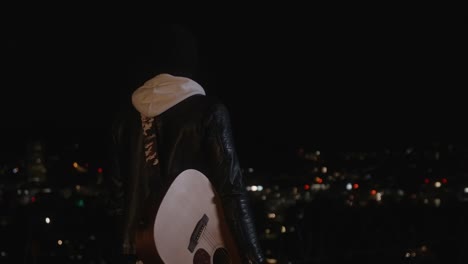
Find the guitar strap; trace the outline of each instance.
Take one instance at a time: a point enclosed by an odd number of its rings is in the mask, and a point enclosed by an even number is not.
[[[156,264],[163,263],[158,254],[154,250],[155,248],[153,234],[153,225],[156,215],[157,209],[161,200],[163,187],[164,187],[161,172],[158,148],[158,131],[156,123],[158,119],[154,118],[151,118],[141,115],[141,121],[143,136],[143,146],[145,158],[143,163],[144,167],[142,171],[145,175],[142,175],[142,182],[145,193],[140,209],[137,229],[135,235],[135,243],[136,253],[140,259],[151,259],[151,262]]]
[[[155,117],[149,117],[141,116],[141,121],[143,132],[143,139],[145,159],[145,171],[147,179],[147,186],[143,187],[149,189],[145,198],[144,207],[153,207],[155,202],[159,202],[163,195],[164,185],[164,180],[161,174],[160,161],[158,149],[158,140],[159,138],[157,126],[156,124],[157,120]],[[149,213],[147,209],[145,210]]]
[[[155,123],[155,117],[146,117],[142,115],[141,118],[142,130],[143,128],[145,159],[147,164],[151,165],[153,167],[158,167],[159,161],[157,149],[157,145]]]

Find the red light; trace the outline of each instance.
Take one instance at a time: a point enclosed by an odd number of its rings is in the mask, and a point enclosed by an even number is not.
[[[356,189],[357,189],[359,188],[359,184],[355,183],[354,185],[353,183],[353,188]]]
[[[310,189],[310,185],[309,184],[305,184],[304,186],[304,190],[309,190]]]
[[[424,181],[425,184],[429,184],[430,182],[431,181],[427,178],[425,178]]]
[[[97,169],[98,173],[102,173],[103,171],[103,169],[101,168],[99,168]]]
[[[321,184],[322,182],[323,184],[323,179],[319,177],[315,177],[317,178],[315,179],[317,183]]]
[[[371,195],[376,195],[377,193],[377,191],[373,189],[372,191],[371,189]]]
[[[440,181],[442,181],[442,183],[446,184],[448,181],[446,178],[444,178]]]
[[[36,197],[34,196],[31,197],[31,201],[33,204],[36,200]]]

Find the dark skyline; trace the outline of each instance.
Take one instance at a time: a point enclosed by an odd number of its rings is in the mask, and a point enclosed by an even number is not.
[[[450,14],[426,15],[415,14],[402,17],[335,17],[318,21],[264,22],[226,23],[197,23],[190,25],[198,35],[202,49],[202,83],[209,92],[222,98],[230,108],[234,129],[243,150],[249,147],[269,150],[294,148],[300,144],[335,147],[342,145],[359,148],[360,146],[436,140],[464,142],[466,103],[462,94],[466,84],[467,37],[465,17]],[[79,20],[63,17],[61,21],[48,20],[19,24],[9,20],[2,46],[3,67],[2,132],[16,140],[37,132],[53,139],[70,136],[87,138],[98,141],[104,136],[111,117],[118,105],[118,97],[125,84],[124,71],[126,60],[137,47],[132,40],[151,33],[151,26],[137,22],[127,24],[123,21]],[[91,139],[95,131],[98,137]],[[7,144],[12,142],[4,138]]]

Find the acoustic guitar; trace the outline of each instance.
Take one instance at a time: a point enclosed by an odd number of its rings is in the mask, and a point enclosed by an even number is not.
[[[160,205],[154,220],[153,235],[155,250],[162,261],[167,264],[234,264],[241,263],[239,252],[224,217],[220,199],[209,179],[199,171],[192,169],[188,169],[179,174],[169,188]],[[142,259],[144,264],[159,263],[155,261]]]

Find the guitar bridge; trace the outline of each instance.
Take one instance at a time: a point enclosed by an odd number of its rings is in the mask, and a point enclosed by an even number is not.
[[[195,247],[196,247],[201,236],[203,232],[206,227],[209,220],[208,216],[205,213],[200,220],[197,223],[193,231],[189,242],[188,249],[192,254],[194,251]]]

